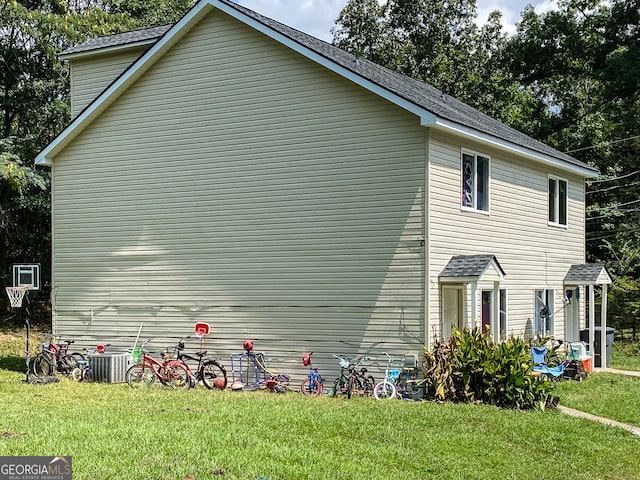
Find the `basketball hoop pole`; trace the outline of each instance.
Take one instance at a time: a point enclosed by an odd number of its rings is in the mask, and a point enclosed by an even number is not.
[[[26,284],[21,286],[13,287],[6,287],[6,291],[9,298],[12,310],[16,307],[18,309],[17,313],[18,319],[22,318],[22,303],[24,298],[26,298],[28,304],[28,290],[29,288]],[[25,306],[26,314],[24,316],[24,320],[26,328],[26,347],[25,352],[26,374],[25,383],[30,383],[30,353],[29,349],[30,347],[29,343],[30,333],[29,310]]]

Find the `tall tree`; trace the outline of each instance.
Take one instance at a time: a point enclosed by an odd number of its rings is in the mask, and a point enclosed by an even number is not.
[[[492,13],[487,24],[480,29],[476,24],[476,0],[389,0],[381,5],[375,0],[349,0],[339,15],[332,31],[335,45],[387,67],[424,81],[447,93],[493,114],[506,115],[503,90],[516,92],[507,72],[502,70],[498,55],[507,38],[501,31],[499,11]]]
[[[590,183],[587,193],[588,207],[587,221],[588,251],[590,260],[606,260],[610,255],[611,247],[624,249],[628,238],[640,236],[637,198],[640,192],[637,158],[640,142],[640,118],[637,114],[640,107],[640,0],[614,0],[610,2],[595,0],[564,0],[559,3],[559,10],[538,15],[530,8],[524,12],[517,34],[511,38],[506,50],[509,67],[528,94],[535,112],[525,129],[528,133],[598,167],[603,174],[603,178]]]

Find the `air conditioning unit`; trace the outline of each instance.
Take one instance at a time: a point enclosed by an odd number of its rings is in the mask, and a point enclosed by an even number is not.
[[[131,363],[131,353],[104,353],[102,354],[96,354],[88,355],[91,367],[91,377],[92,381],[111,383],[126,383],[125,374]]]

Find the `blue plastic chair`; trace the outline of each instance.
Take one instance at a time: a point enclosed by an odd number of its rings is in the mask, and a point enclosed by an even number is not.
[[[549,367],[547,364],[547,348],[543,346],[533,346],[531,349],[531,353],[534,365],[532,371],[537,372],[542,376],[545,376],[552,380],[555,380],[562,376],[566,366],[564,362],[557,366],[553,367]]]

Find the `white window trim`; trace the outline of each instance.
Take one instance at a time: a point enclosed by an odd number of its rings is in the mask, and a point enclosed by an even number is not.
[[[477,157],[480,156],[488,160],[487,185],[486,199],[487,205],[487,210],[482,210],[477,208],[477,196],[474,191],[473,207],[463,205],[462,198],[460,201],[460,209],[463,211],[471,212],[489,215],[491,210],[491,178],[492,160],[490,156],[486,154],[466,149],[461,149],[460,158],[460,182],[461,196],[463,191],[464,175],[464,155],[474,156],[474,167],[473,172],[474,184],[474,188],[476,188],[477,182]]]
[[[504,292],[505,303],[504,308],[505,321],[504,330],[504,338],[502,337],[502,333],[500,329],[501,320],[502,319],[498,318],[497,323],[497,335],[500,341],[507,341],[509,334],[509,296],[508,289],[505,287],[501,287],[499,290],[499,294],[501,297]],[[503,311],[498,308],[499,314]],[[500,297],[497,301],[500,302]]]
[[[569,225],[569,183],[567,179],[559,176],[549,174],[547,181],[547,221],[549,226],[567,229]],[[556,183],[555,202],[556,209],[555,207],[554,215],[555,221],[549,221],[549,202],[548,198],[549,194],[549,181],[553,179]],[[565,203],[566,213],[566,224],[559,223],[560,209],[560,193],[559,182],[562,181],[566,183]]]

